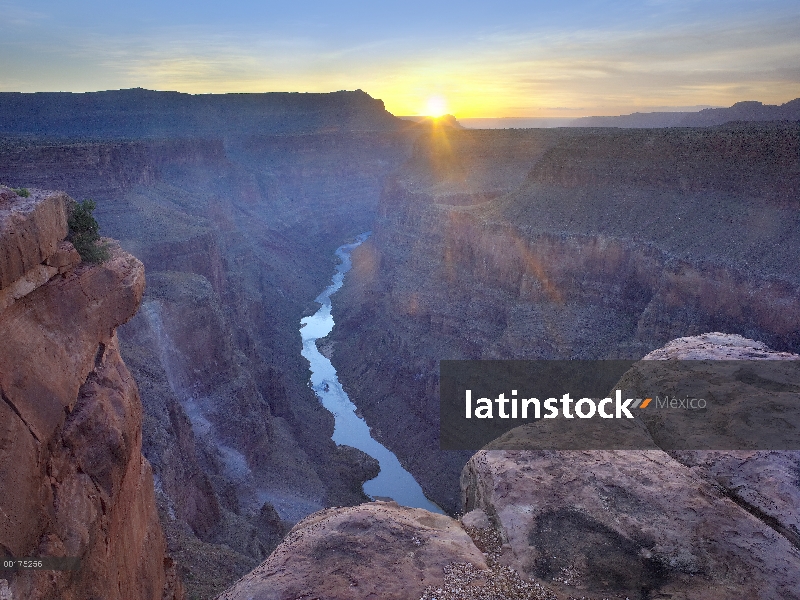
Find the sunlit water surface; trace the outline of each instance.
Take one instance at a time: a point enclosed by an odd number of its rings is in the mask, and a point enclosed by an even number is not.
[[[350,253],[370,236],[369,232],[359,235],[354,243],[342,245],[335,252],[340,261],[331,283],[315,300],[322,306],[314,315],[302,319],[300,331],[303,343],[302,355],[310,362],[312,386],[323,406],[335,416],[335,426],[332,438],[335,443],[355,447],[376,459],[380,464],[380,474],[364,484],[364,492],[373,498],[391,498],[401,505],[425,509],[440,513],[444,512],[425,497],[419,484],[402,466],[394,454],[372,438],[366,422],[356,414],[356,406],[352,403],[340,384],[335,369],[329,360],[319,352],[315,342],[329,334],[335,324],[331,314],[331,296],[341,288],[345,275],[352,267]]]

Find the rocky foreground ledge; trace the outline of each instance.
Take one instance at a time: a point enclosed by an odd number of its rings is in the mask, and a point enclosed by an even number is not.
[[[66,240],[69,199],[65,194],[33,190],[25,198],[0,185],[0,486],[0,554],[5,559],[36,557],[79,557],[78,570],[29,570],[0,572],[0,593],[4,599],[84,598],[169,600],[183,598],[182,587],[169,560],[155,505],[151,467],[141,454],[142,411],[137,388],[119,353],[115,329],[134,315],[141,301],[145,283],[143,263],[110,242],[111,259],[97,266],[84,263]]]
[[[642,451],[556,451],[486,450],[476,453],[464,469],[460,483],[466,514],[459,520],[382,502],[322,511],[300,522],[265,562],[223,594],[217,600],[321,598],[328,600],[381,598],[441,600],[501,598],[598,600],[602,598],[709,600],[741,598],[786,600],[800,597],[800,452],[664,452],[658,449]],[[646,359],[800,360],[800,356],[771,351],[762,344],[739,336],[715,333],[676,340],[649,355]]]

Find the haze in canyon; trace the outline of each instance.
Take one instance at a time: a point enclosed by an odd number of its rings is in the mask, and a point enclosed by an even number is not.
[[[702,127],[469,130],[452,120],[399,120],[365,92],[193,96],[139,89],[90,94],[0,94],[0,179],[10,226],[3,231],[8,266],[16,254],[33,257],[2,281],[12,298],[0,318],[14,342],[3,357],[3,404],[17,413],[22,429],[3,434],[3,553],[16,557],[71,550],[92,567],[52,582],[24,574],[9,577],[12,597],[85,597],[105,580],[101,552],[119,557],[119,571],[154,579],[137,597],[213,598],[252,571],[221,597],[276,597],[330,582],[322,597],[352,597],[354,581],[366,598],[373,575],[381,597],[418,598],[437,585],[460,589],[452,565],[467,564],[486,585],[514,585],[520,597],[635,596],[796,598],[800,543],[797,453],[641,453],[624,473],[614,452],[533,454],[510,450],[474,452],[439,450],[438,362],[447,359],[639,359],[655,351],[679,357],[678,337],[712,355],[715,347],[792,359],[800,352],[800,196],[800,128],[796,120],[734,121]],[[428,498],[451,517],[472,511],[462,522],[385,502],[370,503],[362,485],[380,471],[375,457],[333,441],[334,419],[314,393],[299,329],[337,269],[337,248],[360,237],[342,287],[330,297],[334,330],[316,343],[375,440],[394,455]],[[52,257],[64,238],[71,201],[48,190],[96,200],[101,233],[120,242],[110,266],[91,267]],[[44,393],[24,386],[45,371],[66,409],[40,416],[23,398]],[[76,352],[75,331],[87,331],[74,370],[36,354],[38,330],[70,356]],[[133,510],[142,516],[127,527],[161,554],[146,564],[116,520]],[[643,509],[666,491],[662,531],[654,532]],[[18,287],[39,263],[60,265],[53,280]],[[393,574],[380,569],[404,555],[406,544],[421,555]],[[668,503],[693,505],[695,520],[676,522]],[[94,397],[126,416],[124,422],[94,412]],[[742,539],[727,546],[724,522],[733,522]],[[525,522],[512,519],[523,498],[533,511]],[[88,511],[91,484],[108,496]],[[36,503],[20,509],[22,489],[35,490]],[[736,576],[723,569],[723,556],[736,556]],[[540,490],[525,484],[546,474],[553,479]],[[569,548],[551,533],[587,540]],[[340,569],[353,571],[347,587],[337,587]],[[124,456],[116,471],[107,471],[108,456]],[[123,446],[102,447],[101,439],[127,439]],[[35,435],[24,449],[25,423]],[[134,467],[143,483],[129,487]],[[91,301],[68,289],[80,285]]]

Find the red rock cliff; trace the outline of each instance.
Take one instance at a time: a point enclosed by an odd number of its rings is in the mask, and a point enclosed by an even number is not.
[[[80,569],[73,571],[24,570],[0,572],[13,598],[175,599],[184,597],[166,548],[155,505],[151,467],[141,454],[141,405],[136,385],[119,354],[115,328],[130,319],[139,307],[145,284],[143,263],[113,245],[111,259],[100,265],[81,264],[72,246],[66,241],[66,195],[32,190],[30,198],[22,199],[7,188],[0,188],[0,261],[3,275],[0,285],[0,490],[0,553],[9,558],[53,556],[80,557]]]

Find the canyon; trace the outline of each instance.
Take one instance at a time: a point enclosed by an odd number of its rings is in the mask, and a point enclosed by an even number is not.
[[[419,138],[411,159],[391,178],[383,192],[373,236],[353,253],[353,274],[334,309],[333,360],[345,389],[359,406],[381,442],[400,456],[431,498],[450,513],[459,509],[459,474],[470,454],[438,450],[438,361],[445,359],[637,359],[677,337],[715,331],[741,334],[780,350],[799,351],[800,277],[798,249],[799,130],[796,124],[736,125],[707,129],[617,130],[441,131]]]
[[[463,549],[440,556],[440,547],[406,565],[424,584],[402,592],[408,598],[451,583],[446,564],[467,562],[474,581],[487,569],[532,597],[564,596],[603,589],[584,568],[583,584],[552,583],[571,565],[594,560],[582,546],[545,566],[504,518],[518,509],[491,496],[510,474],[560,468],[567,476],[584,477],[580,459],[457,452],[438,449],[438,361],[445,359],[562,358],[640,358],[678,338],[716,331],[744,336],[776,351],[800,352],[800,239],[800,128],[795,122],[735,123],[705,128],[641,129],[462,130],[435,122],[401,122],[363,92],[207,97],[130,90],[92,95],[0,95],[0,181],[11,186],[62,190],[76,199],[94,198],[102,231],[144,264],[147,281],[139,309],[117,318],[118,338],[104,340],[107,367],[120,371],[115,341],[141,395],[141,455],[152,476],[153,502],[164,537],[163,581],[183,580],[189,598],[214,598],[251,570],[224,598],[305,555],[308,578],[325,571],[308,557],[355,561],[371,552],[368,538],[393,539],[380,553],[452,543]],[[386,503],[355,507],[368,500],[361,485],[375,475],[375,461],[353,448],[332,443],[334,420],[312,391],[297,326],[318,309],[314,301],[334,271],[336,247],[371,229],[372,236],[352,253],[353,266],[332,307],[336,325],[323,345],[346,391],[380,443],[393,452],[430,498],[451,515],[478,508],[487,515],[486,544],[478,549],[455,521]],[[744,471],[767,467],[781,474],[782,513],[768,513],[743,483],[739,500],[779,523],[780,533],[728,498],[714,501],[757,534],[782,545],[780,578],[789,586],[796,524],[785,518],[798,504],[790,475],[798,464],[794,453],[755,457]],[[699,456],[676,458],[663,454],[640,467],[657,464],[681,495],[711,494],[724,481],[753,478],[722,460]],[[622,560],[654,545],[625,545],[639,525],[619,529],[586,503],[574,513],[534,513],[522,529],[548,525],[615,544]],[[662,576],[647,564],[613,590],[651,597],[662,588],[686,594],[691,569]],[[608,466],[603,487],[623,486],[614,457],[597,457]],[[718,579],[714,560],[697,570]],[[391,569],[374,582],[392,588]],[[544,585],[534,589],[506,568]],[[25,273],[48,258],[38,255]]]
[[[368,500],[361,485],[376,474],[376,462],[356,449],[336,446],[331,439],[334,421],[308,386],[308,364],[300,354],[299,320],[316,310],[314,300],[334,272],[335,250],[346,239],[369,229],[384,177],[403,159],[412,141],[403,123],[385,112],[382,103],[361,93],[303,96],[311,104],[301,108],[293,125],[282,106],[287,98],[267,95],[257,110],[263,117],[260,127],[247,128],[247,133],[216,131],[214,137],[155,137],[163,105],[154,107],[147,97],[131,110],[155,115],[155,135],[145,119],[121,119],[122,131],[109,128],[53,128],[68,135],[83,131],[84,138],[9,134],[0,143],[0,179],[19,187],[62,189],[78,200],[94,198],[101,230],[144,263],[148,281],[140,311],[119,330],[120,352],[139,387],[143,411],[142,452],[152,466],[157,506],[170,551],[190,597],[212,597],[267,557],[290,527],[301,518],[324,507],[356,504]],[[348,128],[342,123],[349,102],[355,105],[358,122]],[[70,106],[47,113],[70,121]]]

